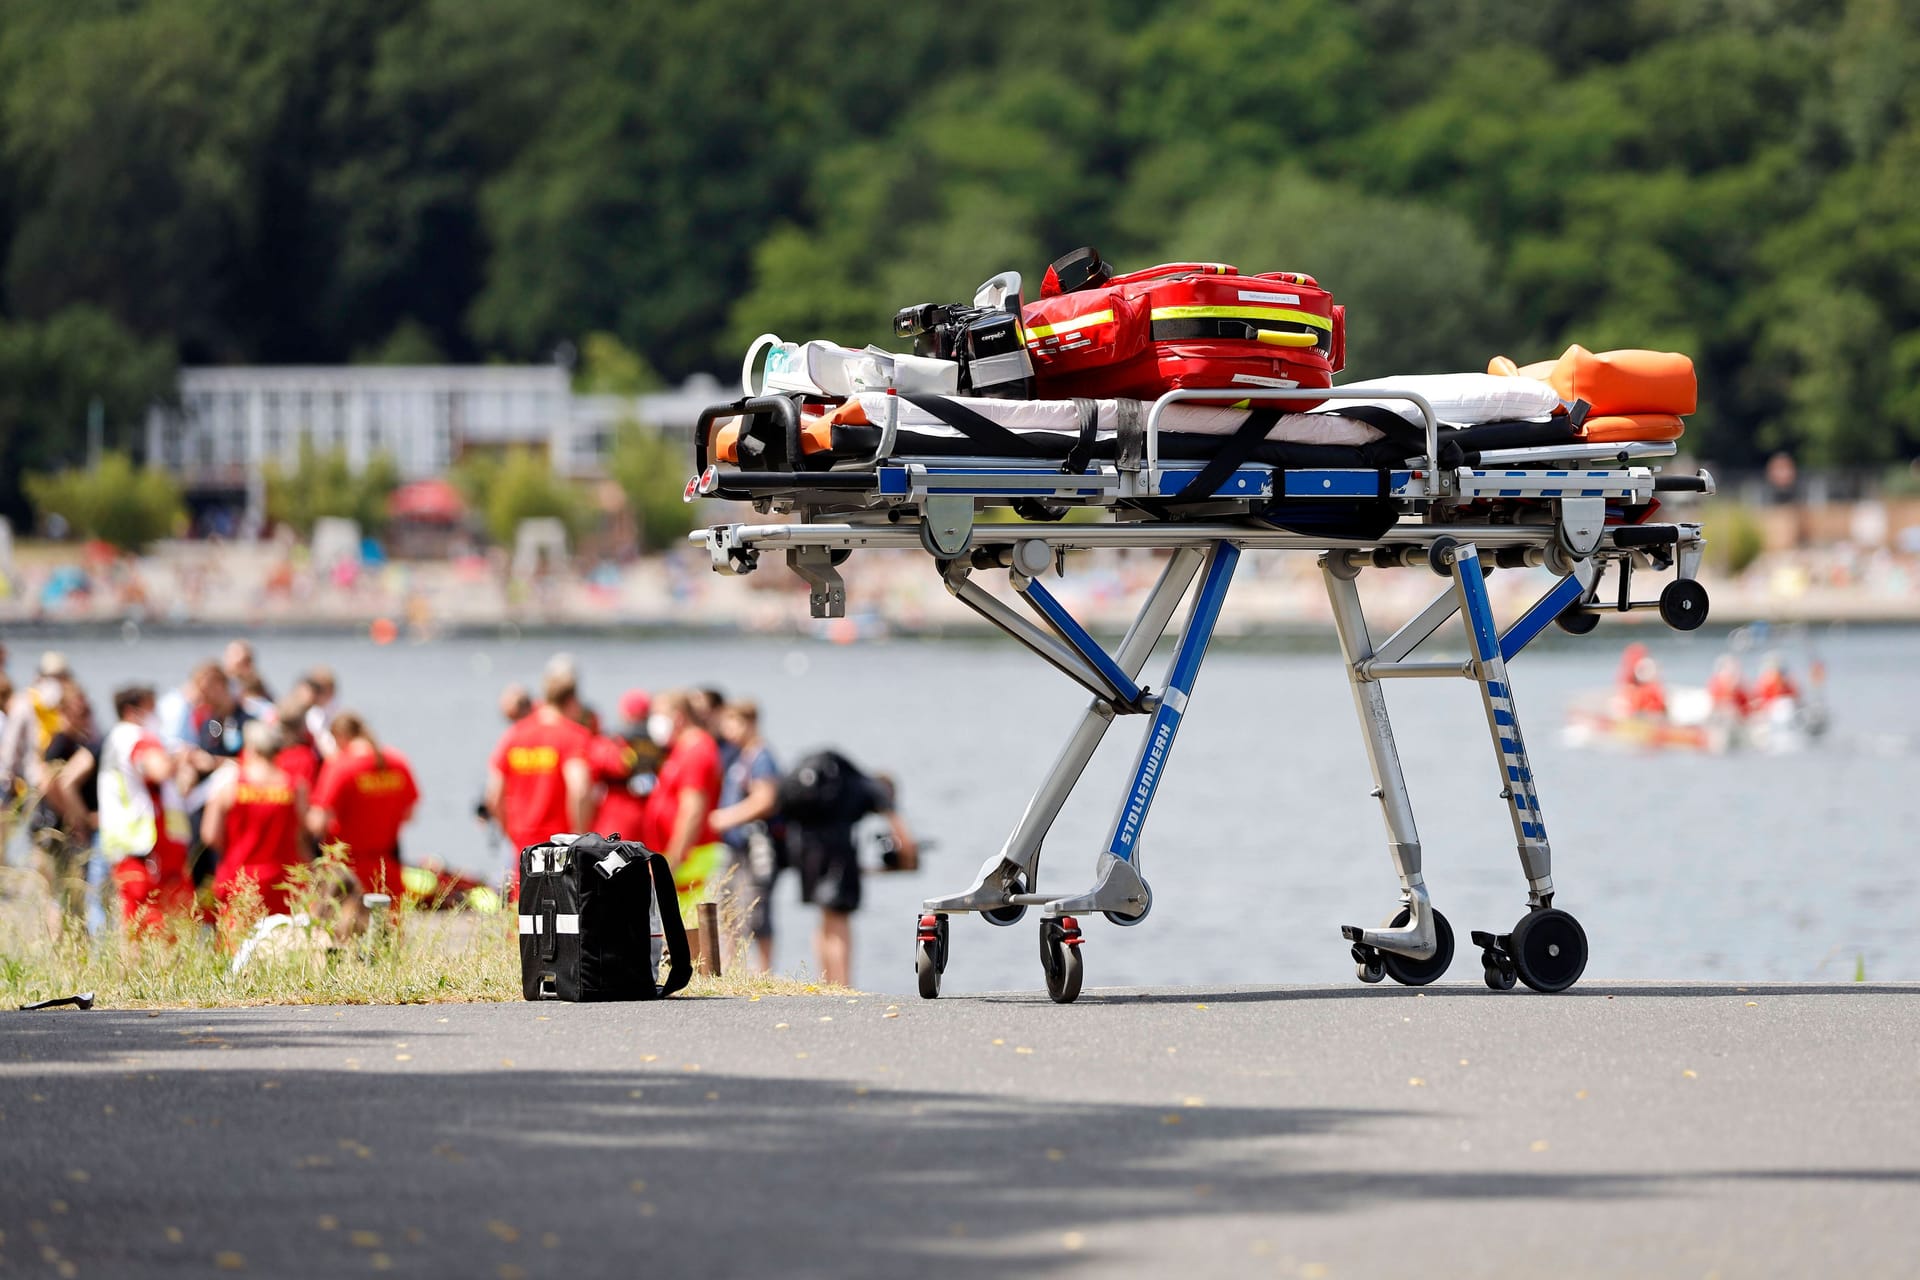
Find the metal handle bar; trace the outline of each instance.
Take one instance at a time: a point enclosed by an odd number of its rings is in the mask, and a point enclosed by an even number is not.
[[[706,408],[698,416],[693,434],[696,459],[696,476],[705,474],[708,465],[709,435],[713,422],[720,417],[738,416],[743,418],[740,434],[742,443],[738,448],[737,457],[744,461],[744,441],[753,418],[770,413],[778,420],[787,443],[789,465],[798,468],[801,449],[798,408],[792,400],[782,395],[750,397]]]
[[[1428,463],[1438,471],[1438,422],[1430,402],[1422,395],[1414,391],[1372,388],[1353,390],[1341,388],[1315,389],[1265,389],[1237,388],[1180,388],[1163,394],[1151,405],[1146,426],[1146,463],[1149,480],[1157,483],[1159,422],[1164,409],[1175,403],[1194,400],[1269,401],[1281,402],[1339,400],[1402,400],[1415,404],[1424,418]]]

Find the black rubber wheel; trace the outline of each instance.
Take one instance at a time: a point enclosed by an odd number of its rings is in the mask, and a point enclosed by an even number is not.
[[[1708,592],[1697,580],[1677,579],[1663,588],[1658,601],[1659,614],[1669,627],[1678,631],[1692,631],[1701,626],[1707,619],[1709,608]]]
[[[1513,969],[1484,954],[1482,959],[1483,971],[1483,979],[1487,987],[1496,991],[1509,991],[1516,985],[1516,975]]]
[[[1575,601],[1562,610],[1555,618],[1555,625],[1568,634],[1577,635],[1585,635],[1591,633],[1598,625],[1601,619],[1599,611],[1588,607],[1584,601]]]
[[[1509,951],[1517,978],[1532,990],[1544,993],[1556,993],[1572,987],[1583,973],[1588,957],[1588,942],[1583,928],[1571,914],[1555,908],[1532,911],[1516,925],[1511,935]]]
[[[1027,906],[1017,904],[985,910],[980,913],[987,922],[998,927],[1009,927],[1020,922],[1027,913]],[[1010,891],[1017,894],[1028,892],[1027,883],[1024,875],[1017,875],[1011,883]]]
[[[942,976],[937,951],[937,944],[922,940],[917,943],[915,966],[919,995],[924,999],[935,999],[939,997]]]
[[[1356,978],[1364,984],[1376,984],[1384,980],[1385,968],[1379,952],[1372,948],[1357,944],[1351,948],[1351,954],[1355,964]]]
[[[1428,566],[1436,575],[1449,579],[1452,575],[1453,555],[1459,544],[1457,540],[1449,536],[1443,535],[1433,540],[1429,547]]]
[[[1424,986],[1436,980],[1445,973],[1452,960],[1455,948],[1453,930],[1444,915],[1434,910],[1436,950],[1433,956],[1422,961],[1386,950],[1378,952],[1386,975],[1403,985]],[[1388,927],[1398,927],[1407,924],[1411,918],[1409,909],[1403,908],[1393,919]]]
[[[1078,945],[1069,945],[1064,939],[1064,932],[1054,920],[1043,920],[1041,924],[1040,947],[1047,992],[1053,1003],[1068,1004],[1077,999],[1082,986],[1083,966]]]

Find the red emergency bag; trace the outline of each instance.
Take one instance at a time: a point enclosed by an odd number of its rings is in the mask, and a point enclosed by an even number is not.
[[[1212,263],[1177,263],[1156,266],[1042,298],[1022,309],[1038,398],[1113,397],[1152,399],[1173,388],[1326,388],[1344,363],[1344,309],[1308,275],[1282,272],[1241,275],[1234,266]],[[1307,401],[1286,406],[1292,412],[1312,407]]]

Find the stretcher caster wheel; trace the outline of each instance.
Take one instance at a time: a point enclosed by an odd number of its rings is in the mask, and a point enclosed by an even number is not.
[[[1055,1003],[1068,1004],[1076,1000],[1082,987],[1083,967],[1080,952],[1082,936],[1076,920],[1071,917],[1061,917],[1057,920],[1045,919],[1041,921],[1040,948],[1048,995]]]
[[[1436,574],[1444,578],[1451,578],[1454,554],[1459,544],[1457,540],[1449,536],[1443,535],[1433,540],[1429,547],[1428,566]]]
[[[927,914],[920,917],[917,934],[915,967],[919,994],[923,999],[936,999],[940,993],[941,980],[948,958],[949,918],[944,914]]]
[[[1658,600],[1658,610],[1663,620],[1671,628],[1678,631],[1693,631],[1706,621],[1709,610],[1708,592],[1697,580],[1677,579],[1663,589]]]
[[[1356,966],[1356,976],[1360,982],[1372,985],[1383,981],[1386,971],[1380,952],[1373,948],[1362,944],[1355,944],[1351,949],[1351,954]]]
[[[1569,989],[1583,973],[1588,957],[1588,942],[1583,928],[1571,914],[1554,907],[1531,912],[1518,923],[1507,940],[1506,950],[1518,980],[1537,992],[1554,993]]]
[[[1516,982],[1516,973],[1510,960],[1493,952],[1489,951],[1482,954],[1483,979],[1487,987],[1496,991],[1512,990]]]
[[[1379,949],[1378,954],[1386,975],[1403,985],[1424,986],[1436,980],[1444,974],[1451,962],[1455,950],[1453,930],[1444,915],[1435,910],[1433,914],[1436,936],[1436,950],[1432,957],[1422,960]],[[1410,910],[1404,907],[1391,921],[1389,928],[1405,926],[1411,919]]]
[[[1577,635],[1585,635],[1591,633],[1600,623],[1600,615],[1598,611],[1588,608],[1583,601],[1576,601],[1565,608],[1554,619],[1555,625],[1568,634]]]
[[[1001,927],[1008,927],[1018,924],[1026,915],[1028,908],[1022,904],[1011,904],[982,911],[981,915],[990,924]],[[1025,876],[1016,876],[1008,886],[1010,893],[1020,894],[1028,891]]]

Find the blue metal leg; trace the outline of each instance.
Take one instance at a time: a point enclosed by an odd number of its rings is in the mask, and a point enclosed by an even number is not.
[[[1469,543],[1455,551],[1453,574],[1474,647],[1476,681],[1482,693],[1490,731],[1503,780],[1503,796],[1510,800],[1509,814],[1516,836],[1519,857],[1529,883],[1529,900],[1536,905],[1549,905],[1553,894],[1550,849],[1506,669],[1502,638],[1498,635],[1476,548]],[[1526,616],[1530,618],[1548,608],[1558,596],[1570,599],[1582,589],[1576,579],[1569,577]],[[1515,653],[1533,636],[1528,635],[1512,648]],[[1513,635],[1525,624],[1525,618],[1508,634]]]
[[[1043,915],[1056,916],[1099,910],[1122,922],[1137,922],[1150,906],[1151,896],[1138,871],[1139,838],[1164,775],[1171,751],[1227,594],[1241,550],[1229,542],[1218,542],[1213,545],[1159,704],[1149,726],[1108,845],[1099,860],[1094,889],[1078,897],[1053,900],[1043,907]]]
[[[1063,605],[1034,578],[1016,578],[1017,588],[1059,637],[1083,657],[1113,688],[1113,700],[1124,707],[1136,702],[1143,691],[1121,666],[1072,616]]]

